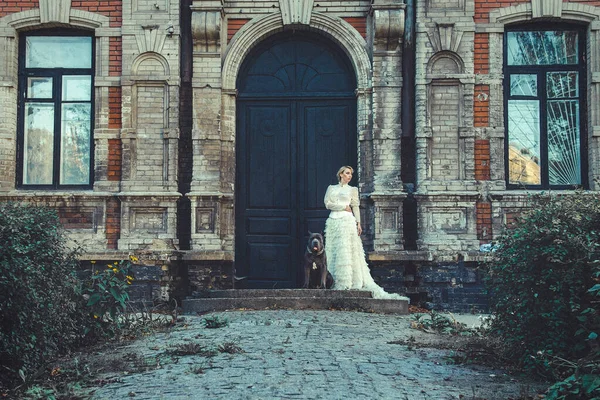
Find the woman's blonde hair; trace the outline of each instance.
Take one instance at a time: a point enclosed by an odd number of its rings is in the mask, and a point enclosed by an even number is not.
[[[340,175],[347,169],[348,169],[353,173],[354,173],[354,169],[350,166],[342,166],[338,171],[336,176],[337,176],[338,183],[339,181],[340,183],[341,179]]]

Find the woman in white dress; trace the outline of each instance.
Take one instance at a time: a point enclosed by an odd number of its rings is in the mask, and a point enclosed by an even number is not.
[[[358,188],[349,185],[354,171],[351,166],[343,166],[338,171],[337,176],[339,184],[329,186],[325,195],[325,207],[331,211],[325,226],[325,247],[328,263],[328,268],[334,279],[334,289],[340,290],[357,289],[370,291],[374,298],[385,299],[399,299],[408,300],[408,298],[394,293],[388,293],[375,283],[371,276],[369,268],[366,262],[363,245],[360,237],[362,231],[359,207],[359,199]]]

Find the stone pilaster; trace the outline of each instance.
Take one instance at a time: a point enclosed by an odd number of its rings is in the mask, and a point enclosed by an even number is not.
[[[193,105],[192,136],[193,148],[193,175],[191,185],[191,192],[187,195],[191,202],[191,250],[208,251],[212,253],[224,250],[233,251],[233,229],[234,225],[233,202],[233,191],[235,168],[235,153],[234,132],[222,132],[222,119],[227,117],[228,110],[235,114],[235,93],[227,94],[222,93],[221,61],[222,39],[222,28],[224,21],[223,5],[221,1],[194,1],[192,7],[193,69],[192,87]],[[234,114],[228,118],[235,118]],[[232,103],[228,108],[227,103]]]
[[[589,107],[590,131],[589,139],[590,159],[588,170],[589,176],[590,188],[594,190],[600,190],[600,111],[597,107]],[[589,46],[590,71],[591,81],[589,85],[589,105],[598,105],[600,101],[600,50],[597,45],[600,38],[600,20],[595,20],[590,25],[588,44],[597,44]]]
[[[133,1],[123,1],[121,101],[122,125],[120,136],[122,147],[122,177],[119,197],[121,201],[121,224],[118,245],[119,250],[175,250],[178,246],[176,227],[177,200],[181,196],[177,191],[179,130],[179,97],[180,79],[179,56],[180,46],[179,27],[175,22],[179,20],[179,2],[174,0],[161,0],[151,4]]]
[[[372,191],[369,196],[372,203],[373,221],[371,232],[373,236],[373,246],[375,251],[394,251],[403,249],[402,236],[402,202],[405,197],[400,176],[401,132],[402,46],[402,37],[404,29],[404,4],[398,1],[375,1],[372,6],[373,34],[373,79],[372,102],[373,111],[372,124],[372,171]]]

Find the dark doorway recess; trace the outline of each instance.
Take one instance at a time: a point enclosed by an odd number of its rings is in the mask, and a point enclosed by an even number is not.
[[[266,40],[250,53],[241,69],[238,80],[236,159],[236,237],[235,252],[236,276],[245,278],[240,281],[240,287],[253,288],[286,288],[298,286],[300,266],[308,230],[322,231],[328,213],[322,202],[328,185],[335,182],[335,173],[341,165],[356,165],[357,158],[356,79],[348,57],[325,38],[310,34],[283,34]]]

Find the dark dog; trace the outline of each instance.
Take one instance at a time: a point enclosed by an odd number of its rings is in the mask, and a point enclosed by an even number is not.
[[[304,257],[304,267],[305,279],[303,288],[317,288],[321,289],[330,288],[333,286],[333,279],[327,268],[327,259],[324,247],[324,243],[323,236],[319,233],[311,233],[309,230],[309,237]]]

